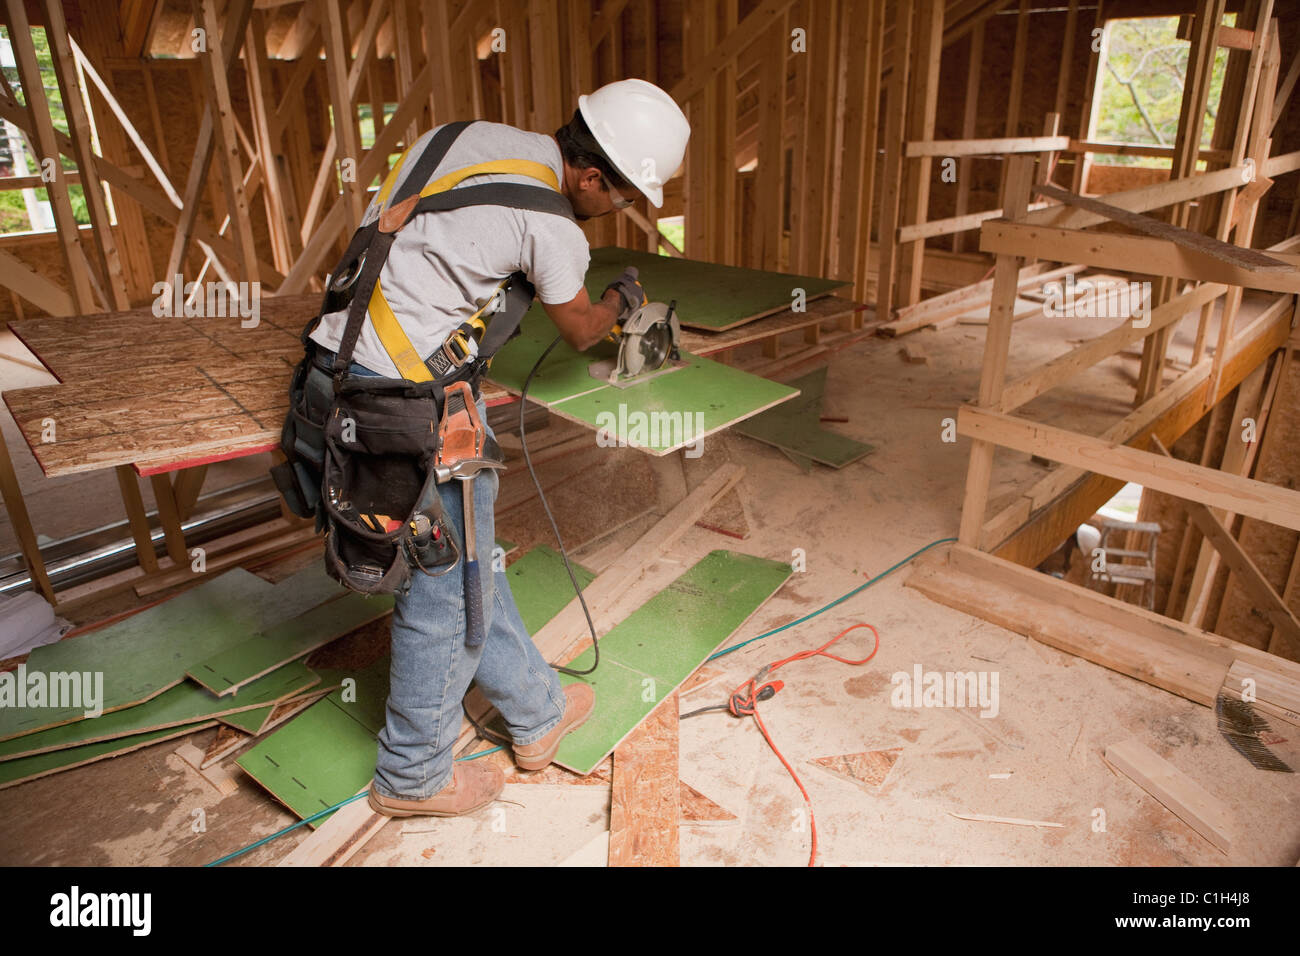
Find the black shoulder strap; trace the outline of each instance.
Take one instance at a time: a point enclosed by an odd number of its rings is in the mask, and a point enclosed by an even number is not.
[[[358,230],[339,265],[338,270],[353,268],[358,256],[364,256],[348,308],[347,320],[334,365],[334,378],[336,391],[348,373],[356,343],[362,329],[371,297],[395,235],[378,230],[375,222]],[[445,124],[434,133],[403,182],[390,206],[416,195],[444,157],[452,144],[470,123],[466,120]]]

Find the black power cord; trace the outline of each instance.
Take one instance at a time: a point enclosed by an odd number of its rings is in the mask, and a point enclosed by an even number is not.
[[[588,670],[576,670],[557,665],[552,665],[556,671],[573,676],[584,676],[594,673],[599,663],[600,655],[596,631],[581,588],[571,567],[563,541],[539,480],[533,467],[527,446],[525,420],[526,400],[531,382],[544,361],[562,338],[558,334],[537,360],[525,380],[520,397],[519,427],[521,444],[525,462],[555,536],[564,565],[583,610],[591,636],[594,655],[593,665]]]

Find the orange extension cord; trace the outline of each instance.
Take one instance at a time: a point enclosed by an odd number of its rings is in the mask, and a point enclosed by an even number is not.
[[[751,716],[768,744],[786,769],[800,790],[809,813],[811,836],[811,847],[808,867],[815,865],[817,849],[817,834],[812,802],[799,777],[774,742],[758,711],[757,701],[768,699],[784,687],[784,682],[767,680],[768,676],[787,664],[817,656],[823,656],[848,665],[863,665],[870,661],[879,650],[880,642],[879,634],[871,624],[859,623],[847,628],[819,648],[802,651],[765,666],[731,694],[727,708],[734,717]],[[861,660],[849,660],[827,652],[829,648],[856,628],[868,628],[874,636],[875,644],[871,653]]]

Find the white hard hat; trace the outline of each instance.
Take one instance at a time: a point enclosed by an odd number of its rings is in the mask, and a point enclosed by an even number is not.
[[[663,184],[681,167],[691,128],[686,117],[668,93],[653,84],[641,79],[627,79],[607,84],[590,94],[579,96],[579,111],[600,148],[623,177],[642,192],[657,209],[663,205]]]

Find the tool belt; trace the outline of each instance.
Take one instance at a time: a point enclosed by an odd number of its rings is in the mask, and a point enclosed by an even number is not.
[[[446,386],[468,380],[477,398],[481,378],[495,352],[516,334],[535,293],[523,273],[504,279],[495,297],[456,330],[432,356],[418,356],[384,299],[379,278],[396,235],[415,215],[475,205],[501,205],[574,217],[549,167],[528,161],[504,160],[474,165],[427,182],[467,122],[442,125],[430,139],[399,191],[393,188],[410,151],[394,165],[377,197],[379,217],[358,229],[330,278],[321,308],[302,331],[305,356],[294,370],[280,446],[287,460],[272,469],[273,479],[293,514],[316,518],[317,530],[325,532],[327,571],[343,585],[361,593],[406,593],[416,572],[443,575],[454,568],[461,554],[443,511],[434,464]],[[403,378],[360,376],[349,373],[355,346],[367,316]],[[348,309],[343,337],[330,369],[317,356],[317,346],[309,337],[323,315]],[[547,187],[497,182],[451,189],[466,178],[491,173],[516,173],[540,179]],[[491,306],[490,321],[482,317]]]

